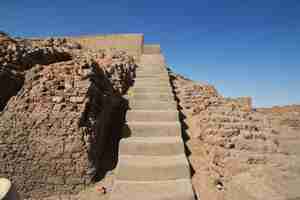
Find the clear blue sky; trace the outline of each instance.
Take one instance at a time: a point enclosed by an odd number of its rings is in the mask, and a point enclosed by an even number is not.
[[[164,0],[130,0],[126,1],[102,0],[88,0],[84,1],[72,0],[31,0],[27,1],[13,0],[2,0],[0,4],[0,30],[5,30],[15,36],[75,35],[105,33],[144,33],[146,42],[151,43],[160,43],[168,62],[172,69],[195,80],[211,83],[225,96],[235,97],[240,96],[253,96],[254,106],[267,106],[300,103],[300,0],[190,0],[186,1]]]

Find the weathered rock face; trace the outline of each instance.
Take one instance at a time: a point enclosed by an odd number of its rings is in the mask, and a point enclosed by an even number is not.
[[[7,36],[2,36],[0,39],[0,74],[1,78],[0,81],[1,85],[0,96],[0,110],[2,110],[11,96],[15,95],[21,87],[23,83],[25,71],[37,64],[41,64],[45,65],[57,62],[70,60],[72,58],[71,51],[73,49],[78,49],[79,47],[65,40],[61,39],[51,39],[47,40],[42,43],[44,45],[37,46],[37,44],[33,43],[29,40],[16,41]]]
[[[10,40],[6,40],[2,41],[0,49],[0,64],[3,68],[7,68],[19,71],[23,71],[29,69],[36,64],[43,64],[45,65],[56,62],[70,60],[71,56],[70,52],[73,48],[77,49],[81,47],[72,44],[68,44],[66,40],[56,40],[47,40],[38,46],[34,43],[29,40],[22,40],[18,41]]]
[[[30,69],[22,67],[24,80],[23,86],[16,96],[11,97],[0,117],[0,176],[9,177],[16,185],[18,190],[25,197],[31,197],[40,198],[46,196],[63,193],[65,194],[77,192],[90,183],[91,179],[101,178],[104,172],[111,169],[114,163],[107,166],[103,165],[102,160],[105,153],[112,152],[111,148],[115,145],[119,133],[118,129],[122,122],[122,113],[126,108],[126,103],[121,96],[127,89],[131,83],[134,76],[135,66],[132,59],[123,52],[83,51],[77,49],[69,51],[68,55],[72,55],[72,60],[62,62],[59,58],[54,61],[61,61],[48,65],[34,63]],[[90,168],[95,170],[91,173],[87,172]]]
[[[295,169],[300,169],[300,164],[297,168],[297,161],[287,163],[286,160],[294,160],[294,155],[286,156],[291,153],[281,138],[288,134],[282,134],[288,130],[277,128],[282,127],[279,122],[275,123],[275,119],[264,113],[255,111],[251,107],[251,100],[247,98],[231,99],[222,97],[212,86],[204,84],[199,84],[172,73],[173,84],[181,108],[183,122],[186,124],[186,132],[189,138],[186,145],[191,153],[190,158],[191,164],[195,171],[193,177],[193,181],[196,191],[202,198],[215,199],[245,199],[282,198],[295,193],[292,186],[297,183],[291,183],[291,177],[295,177]],[[279,188],[281,178],[284,187]],[[289,135],[295,137],[295,133]]]

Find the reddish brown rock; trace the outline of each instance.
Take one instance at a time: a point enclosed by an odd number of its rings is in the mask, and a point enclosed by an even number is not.
[[[40,49],[52,47],[60,49],[69,49],[68,53],[72,56],[72,60],[62,62],[58,57],[53,64],[46,63],[34,64],[27,70],[23,71],[24,83],[16,96],[12,95],[0,117],[0,158],[0,176],[10,178],[16,185],[23,197],[39,198],[55,195],[76,193],[89,185],[93,177],[87,172],[93,164],[101,163],[104,155],[105,148],[110,148],[111,136],[120,133],[114,129],[119,126],[111,126],[113,114],[100,114],[106,109],[110,112],[116,112],[114,107],[105,104],[115,100],[115,106],[122,106],[114,99],[120,99],[132,82],[135,67],[133,59],[124,53],[115,52],[117,56],[111,57],[112,51],[109,55],[111,63],[99,66],[95,61],[97,57],[106,57],[105,51],[98,51],[74,49],[68,47],[65,40],[47,40],[43,44],[37,42],[33,45]],[[98,135],[99,128],[96,121],[103,120],[102,115],[107,118],[107,122],[103,125],[106,135]],[[108,170],[113,164],[106,164],[109,166],[101,170]],[[90,148],[98,144],[97,150]],[[103,98],[107,94],[109,98]],[[116,124],[118,119],[114,118]]]

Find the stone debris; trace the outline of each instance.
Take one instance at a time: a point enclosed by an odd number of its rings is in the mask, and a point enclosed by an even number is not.
[[[5,40],[4,39],[0,40],[1,45],[0,48],[0,62],[1,68],[7,68],[13,70],[19,71],[23,71],[29,69],[36,64],[43,64],[45,65],[56,62],[70,60],[71,58],[71,51],[74,49],[78,49],[79,47],[72,43],[68,44],[67,40],[62,39],[58,39],[46,40],[39,46],[34,42],[30,40],[22,40],[16,41],[10,38]]]
[[[67,39],[48,39],[43,41],[41,45],[39,45],[31,40],[16,40],[11,38],[7,35],[0,35],[0,110],[2,110],[5,106],[10,97],[14,96],[19,91],[23,84],[26,71],[30,69],[37,64],[46,65],[53,63],[62,61],[66,61],[72,59],[72,51],[80,48],[76,44],[66,40]]]

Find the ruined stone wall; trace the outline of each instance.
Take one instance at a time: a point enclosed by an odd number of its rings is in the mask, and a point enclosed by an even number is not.
[[[109,49],[113,48],[126,51],[129,54],[135,56],[137,58],[142,54],[144,42],[144,38],[143,34],[113,34],[109,35],[103,35],[89,36],[75,37],[71,37],[69,38],[81,44],[84,48],[97,49]]]
[[[269,118],[265,115],[255,112],[252,108],[251,103],[251,99],[247,97],[234,99],[221,96],[213,86],[201,83],[197,83],[175,74],[171,74],[173,84],[176,96],[179,102],[182,122],[185,130],[187,140],[187,147],[191,153],[189,158],[195,173],[193,176],[193,182],[196,192],[201,198],[214,199],[223,199],[225,195],[232,194],[238,185],[232,185],[239,181],[235,177],[244,175],[257,167],[266,166],[267,162],[271,166],[275,155],[280,151],[278,139],[274,138],[280,133],[273,127]],[[242,183],[246,186],[254,180],[250,180]]]
[[[37,45],[25,40],[23,41],[16,41],[11,38],[8,37],[4,38],[3,36],[1,41],[0,39],[0,111],[3,109],[9,99],[19,91],[23,84],[24,79],[24,75],[28,69],[32,67],[37,64],[44,64],[44,65],[56,62],[70,60],[71,56],[70,52],[72,48],[73,50],[72,44],[64,40],[56,39],[58,40],[44,40],[41,44]]]
[[[10,99],[5,108],[0,115],[0,176],[8,178],[13,181],[21,195],[26,198],[31,197],[37,199],[51,195],[76,193],[91,183],[92,178],[88,171],[93,160],[99,154],[90,147],[100,142],[104,145],[99,147],[103,151],[104,146],[110,146],[111,138],[97,137],[99,124],[102,125],[102,119],[103,112],[107,106],[106,101],[98,97],[107,97],[108,102],[121,97],[132,81],[135,67],[133,59],[124,52],[116,51],[108,52],[97,50],[82,50],[76,49],[70,52],[72,59],[68,61],[62,61],[47,65],[36,64],[30,68],[24,71],[24,84],[20,91]],[[114,119],[117,124],[116,118],[112,119],[112,114],[104,126],[105,134],[119,134],[111,124]],[[95,75],[94,70],[102,72]],[[84,115],[87,119],[82,123]],[[116,105],[115,109],[122,109]],[[103,166],[103,162],[97,165]],[[114,112],[111,108],[110,112]]]
[[[125,51],[127,52],[127,54],[135,57],[135,59],[138,59],[141,54],[143,53],[144,39],[144,35],[142,34],[109,34],[105,35],[99,35],[81,36],[75,37],[77,36],[63,37],[68,40],[72,41],[81,45],[83,49],[84,48],[87,49],[100,50],[104,50],[115,49]],[[44,38],[31,38],[30,40],[34,43],[38,44],[44,41],[46,39]]]

